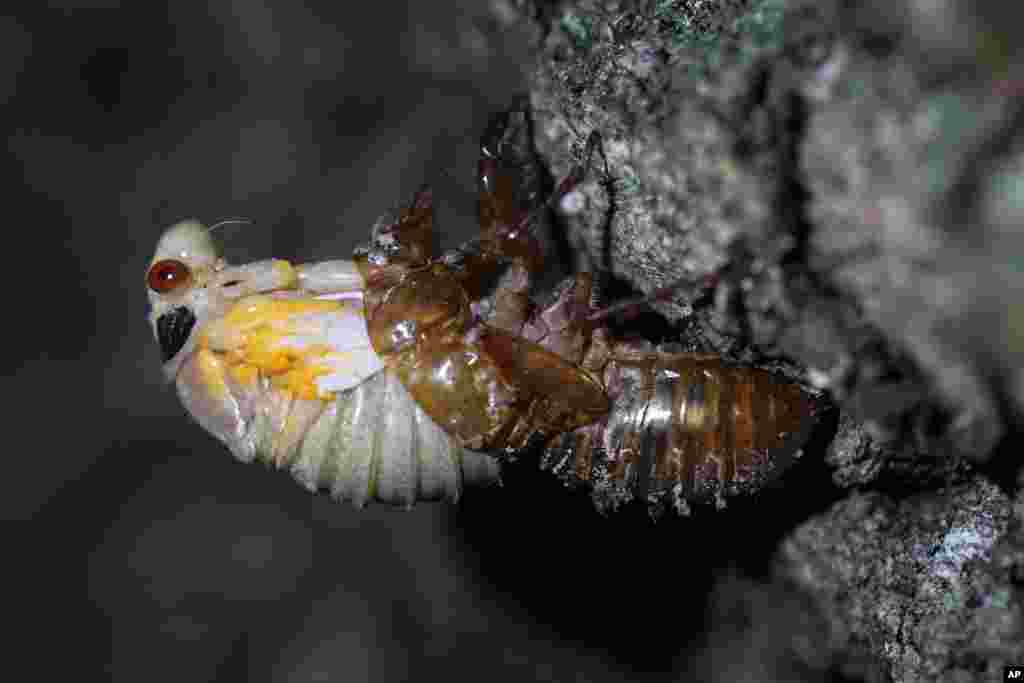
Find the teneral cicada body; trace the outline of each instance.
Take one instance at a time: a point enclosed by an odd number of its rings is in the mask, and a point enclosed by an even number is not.
[[[189,412],[243,462],[258,460],[289,471],[306,486],[361,505],[372,500],[411,505],[417,500],[457,499],[464,486],[491,483],[499,478],[499,455],[527,452],[539,442],[546,445],[545,464],[617,500],[674,491],[683,498],[730,491],[763,476],[776,463],[768,454],[799,426],[809,407],[800,389],[760,370],[728,368],[712,357],[651,352],[609,341],[600,316],[590,307],[592,279],[582,272],[558,291],[553,304],[541,310],[531,301],[531,278],[541,269],[541,250],[529,227],[538,213],[581,179],[578,169],[546,200],[540,191],[523,110],[515,110],[493,123],[483,141],[480,171],[480,239],[438,258],[432,251],[433,212],[431,192],[422,189],[406,208],[382,219],[373,229],[369,246],[358,250],[353,260],[296,265],[277,259],[230,267],[219,255],[206,228],[194,222],[179,223],[163,235],[147,273],[151,323],[164,358],[164,369]],[[497,289],[487,287],[502,272]]]
[[[286,261],[273,260],[232,267],[219,257],[206,228],[192,221],[170,227],[161,240],[147,275],[153,328],[164,358],[164,372],[174,382],[182,402],[199,424],[219,439],[243,462],[258,460],[289,471],[308,488],[328,490],[333,497],[361,505],[374,500],[411,506],[417,500],[458,499],[464,485],[492,483],[498,479],[498,465],[489,457],[459,448],[423,411],[394,374],[385,370],[367,335],[362,300],[364,283],[351,262],[339,261],[294,267]]]

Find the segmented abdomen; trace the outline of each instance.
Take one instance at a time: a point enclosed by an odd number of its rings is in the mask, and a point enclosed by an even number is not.
[[[541,466],[554,471],[570,483],[586,483],[594,488],[595,501],[602,510],[634,498],[657,503],[663,499],[680,507],[688,500],[715,498],[755,487],[781,464],[778,452],[790,435],[801,431],[811,411],[811,402],[798,385],[780,379],[761,369],[725,366],[717,356],[690,354],[648,354],[635,358],[613,358],[603,369],[603,381],[613,405],[606,419],[556,438],[546,452]]]
[[[327,490],[333,498],[350,502],[359,507],[374,500],[411,507],[415,502],[437,500],[457,501],[465,486],[481,486],[499,481],[500,469],[497,461],[486,455],[460,448],[419,407],[397,377],[384,369],[352,389],[337,393],[282,462],[272,463],[271,448],[257,446],[256,458],[290,470],[298,481],[312,491]],[[276,432],[268,426],[266,438],[272,440]]]

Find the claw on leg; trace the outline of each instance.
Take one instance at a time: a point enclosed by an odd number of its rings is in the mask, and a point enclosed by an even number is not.
[[[484,276],[510,259],[525,270],[528,284],[529,276],[543,267],[543,256],[540,243],[530,230],[539,208],[544,208],[542,169],[533,148],[531,126],[525,105],[520,105],[493,118],[481,140],[478,167],[478,213],[480,232],[476,261],[472,266]]]
[[[600,135],[594,130],[588,137],[583,157],[547,198],[541,201],[536,186],[540,184],[535,172],[529,172],[530,162],[523,151],[523,145],[531,143],[528,138],[525,143],[516,137],[514,144],[504,142],[495,148],[500,152],[510,147],[515,151],[507,157],[496,157],[487,144],[487,137],[481,147],[482,154],[479,166],[481,243],[485,249],[500,257],[525,260],[531,272],[538,272],[542,266],[540,245],[530,231],[530,226],[541,213],[556,205],[579,185],[585,177],[595,151],[599,149]],[[524,112],[519,112],[523,117],[518,125],[520,131],[529,131]]]

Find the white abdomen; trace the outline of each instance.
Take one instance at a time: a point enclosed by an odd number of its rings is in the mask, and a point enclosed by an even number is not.
[[[294,477],[310,490],[327,489],[335,499],[349,501],[360,507],[373,500],[412,507],[416,501],[441,500],[457,501],[465,485],[486,485],[498,481],[500,472],[498,462],[489,456],[459,448],[419,407],[396,376],[384,369],[352,389],[337,394],[308,430],[288,461],[280,465],[290,469]]]

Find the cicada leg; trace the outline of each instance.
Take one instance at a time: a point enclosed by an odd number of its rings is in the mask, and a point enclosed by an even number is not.
[[[472,300],[480,299],[488,275],[497,265],[512,261],[494,294],[494,309],[488,321],[489,325],[518,335],[526,333],[524,327],[529,320],[532,307],[529,295],[534,278],[543,268],[543,253],[539,242],[531,229],[536,220],[552,206],[557,204],[583,180],[600,139],[595,132],[589,137],[582,159],[565,178],[560,181],[553,192],[544,196],[540,167],[533,150],[530,123],[525,106],[519,106],[494,118],[482,138],[478,174],[479,193],[478,204],[481,233],[477,249],[462,264],[463,285]],[[590,293],[589,274],[577,278],[573,300],[589,301]],[[556,347],[556,352],[569,357]]]

